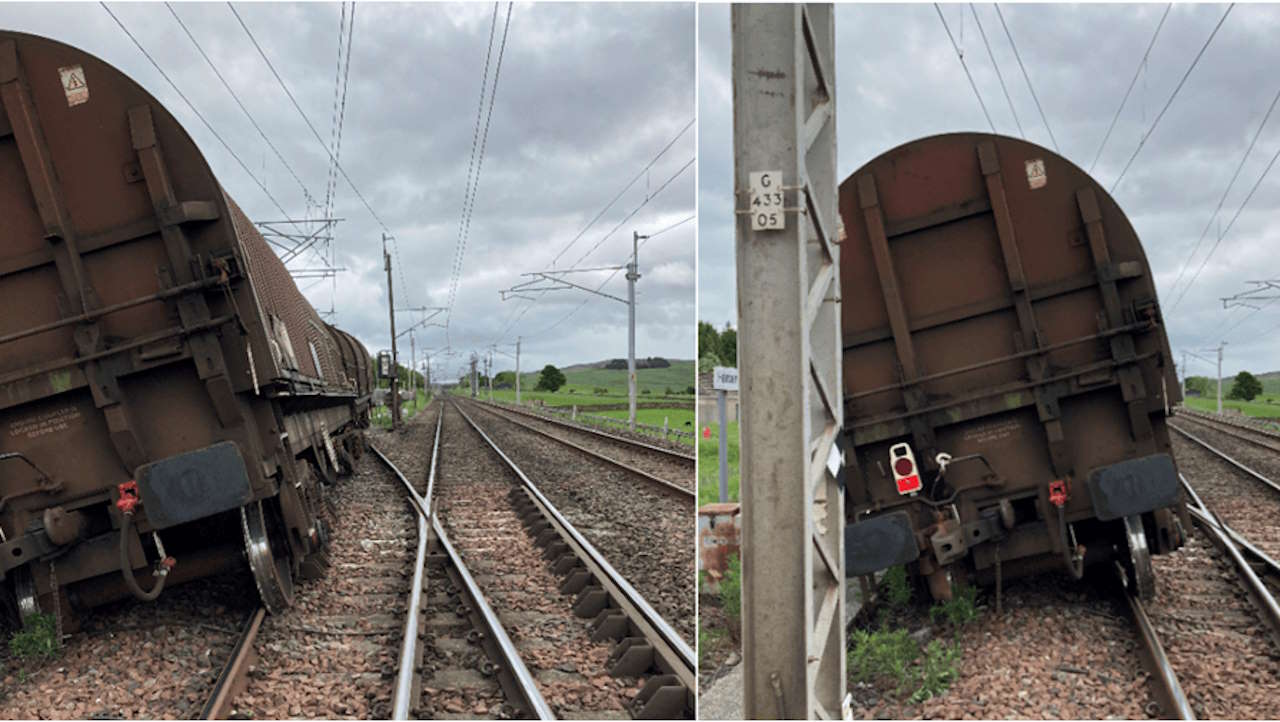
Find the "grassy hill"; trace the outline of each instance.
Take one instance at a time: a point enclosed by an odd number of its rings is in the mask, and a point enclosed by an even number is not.
[[[595,387],[608,388],[611,395],[618,394],[627,395],[627,371],[623,369],[604,369],[597,363],[560,367],[567,381],[559,393],[566,393],[570,388],[577,394],[591,395]],[[693,360],[670,360],[671,366],[667,368],[637,369],[637,382],[640,392],[648,389],[651,395],[664,395],[668,387],[676,394],[684,394],[690,386],[696,386],[696,366]],[[533,390],[537,383],[539,371],[520,374],[522,390]]]

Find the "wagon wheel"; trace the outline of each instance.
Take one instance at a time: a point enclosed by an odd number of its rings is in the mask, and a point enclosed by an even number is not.
[[[1126,537],[1130,554],[1126,570],[1132,582],[1133,588],[1140,600],[1148,601],[1155,596],[1154,574],[1141,515],[1135,514],[1124,518]]]
[[[264,606],[272,614],[280,613],[292,604],[294,593],[289,547],[281,532],[282,526],[273,514],[268,513],[260,500],[240,508],[240,513],[246,553],[255,582]]]

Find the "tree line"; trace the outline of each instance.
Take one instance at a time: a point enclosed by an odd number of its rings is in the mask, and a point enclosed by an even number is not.
[[[1241,371],[1230,382],[1225,397],[1234,400],[1251,401],[1262,394],[1264,390],[1262,383],[1256,376],[1247,371]],[[1201,376],[1188,376],[1185,381],[1187,395],[1217,396],[1217,379]]]
[[[698,322],[698,356],[699,360],[698,369],[700,373],[709,371],[716,366],[737,367],[737,338],[736,331],[727,322],[723,331],[717,331],[713,325],[703,321]]]

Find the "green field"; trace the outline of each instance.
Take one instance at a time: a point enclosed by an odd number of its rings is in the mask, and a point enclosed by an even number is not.
[[[596,396],[589,393],[568,393],[563,390],[554,393],[534,391],[532,385],[525,387],[522,381],[521,400],[526,405],[535,400],[541,401],[545,406],[568,407],[576,405],[580,408],[591,406],[625,404],[628,400],[625,392],[621,395]],[[514,403],[516,396],[514,389],[494,389],[493,396],[495,401]],[[479,397],[487,400],[488,395],[487,387],[481,387]],[[649,400],[644,394],[637,397],[641,402]],[[463,393],[470,393],[464,388]],[[691,402],[694,397],[687,397]]]
[[[694,409],[643,409],[637,409],[637,422],[661,427],[665,417],[669,422],[669,429],[695,432],[694,423]],[[625,410],[607,410],[594,412],[599,415],[622,419],[627,419],[629,411]]]
[[[719,424],[710,422],[711,438],[704,438],[702,429],[698,429],[698,502],[699,506],[718,502],[719,468],[718,452],[719,442]],[[739,502],[739,422],[730,422],[727,429],[728,451],[728,501]]]
[[[556,393],[579,397],[593,395],[593,388],[608,388],[611,395],[619,395],[625,398],[627,393],[627,373],[625,369],[606,369],[587,367],[570,367],[561,369],[566,378],[566,384]],[[637,369],[637,386],[641,394],[647,389],[653,397],[665,395],[668,388],[675,394],[691,396],[685,393],[690,386],[696,386],[696,370],[694,361],[673,360],[669,368]],[[539,371],[521,373],[522,397],[525,391],[532,391],[537,383]]]
[[[1252,401],[1235,400],[1223,398],[1223,408],[1236,409],[1249,416],[1265,418],[1280,418],[1280,396],[1265,395]],[[1217,409],[1216,395],[1212,397],[1199,397],[1189,396],[1184,398],[1183,405],[1195,410],[1212,413],[1216,413]],[[1276,402],[1268,404],[1267,399]]]
[[[568,407],[576,405],[580,408],[592,406],[625,404],[627,400],[627,372],[621,369],[603,369],[582,366],[562,369],[567,383],[555,393],[536,391],[538,372],[521,373],[521,401],[526,404],[536,400],[547,406]],[[684,392],[695,382],[695,369],[693,361],[673,361],[669,368],[637,369],[638,402],[657,403],[674,399],[692,404],[695,397]],[[515,389],[509,388],[493,390],[494,401],[515,403]],[[488,387],[482,384],[480,394],[482,398],[488,399]],[[605,394],[595,394],[597,388],[608,389]],[[454,392],[467,393],[466,387],[460,387]],[[666,389],[673,391],[669,397]]]

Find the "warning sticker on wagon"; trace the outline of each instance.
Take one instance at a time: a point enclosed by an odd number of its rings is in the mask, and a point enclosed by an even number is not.
[[[87,102],[89,98],[89,92],[83,68],[79,65],[59,68],[59,73],[69,107],[73,107]]]
[[[65,406],[13,421],[8,426],[8,437],[15,438],[35,439],[45,435],[60,432],[69,429],[72,423],[80,420],[81,414],[79,410],[71,406]]]
[[[1040,159],[1025,161],[1025,166],[1027,178],[1030,189],[1038,189],[1044,187],[1047,183],[1047,175],[1044,161]]]

